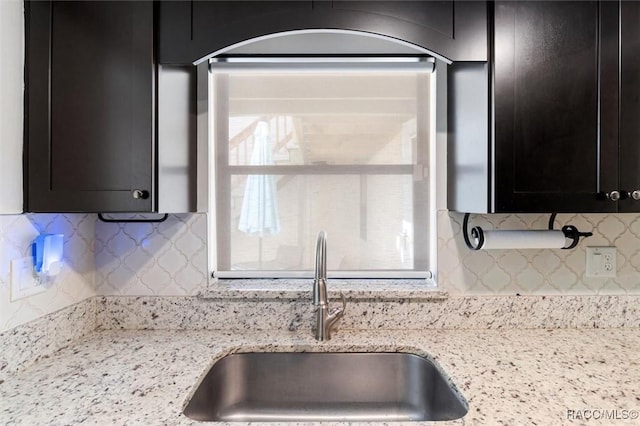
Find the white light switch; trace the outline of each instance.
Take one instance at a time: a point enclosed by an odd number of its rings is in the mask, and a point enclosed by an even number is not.
[[[616,247],[587,247],[586,256],[586,277],[615,277],[617,268],[617,251]]]
[[[45,291],[46,288],[43,284],[41,279],[35,275],[33,265],[33,260],[30,256],[25,258],[17,259],[11,261],[11,302],[23,298]]]

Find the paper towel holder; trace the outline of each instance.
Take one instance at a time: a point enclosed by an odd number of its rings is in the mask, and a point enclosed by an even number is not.
[[[473,227],[470,234],[472,238],[477,239],[477,245],[473,245],[469,236],[468,228],[468,224],[470,213],[465,213],[463,221],[463,235],[466,246],[472,250],[480,250],[484,244],[484,233],[481,227],[477,226]],[[561,249],[572,249],[576,247],[581,237],[584,238],[592,236],[593,232],[582,232],[572,225],[564,225],[561,229],[566,238],[573,240],[570,245]],[[554,224],[557,213],[552,213],[549,219],[548,230],[554,230]]]

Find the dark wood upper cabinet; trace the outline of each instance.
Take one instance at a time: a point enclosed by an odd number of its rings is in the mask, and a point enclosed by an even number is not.
[[[309,29],[335,29],[374,33],[420,46],[452,61],[447,74],[449,209],[473,212],[599,212],[640,211],[640,2],[556,1],[552,2],[318,1],[308,1],[218,1],[26,2],[25,142],[26,210],[33,212],[157,212],[157,63],[192,69],[191,64],[229,46],[270,34]],[[189,124],[195,114],[185,113]],[[165,96],[163,105],[173,103]]]
[[[640,211],[640,202],[632,199],[640,197],[640,174],[640,58],[639,2],[582,1],[552,2],[521,1],[517,2],[494,2],[493,29],[490,46],[492,60],[485,66],[454,63],[450,68],[449,118],[449,207],[454,210],[482,213],[506,212],[599,212]],[[484,85],[489,89],[472,98],[460,94],[465,89]],[[470,118],[479,116],[490,125],[469,131]]]
[[[621,191],[628,193],[626,198],[620,202],[620,212],[640,212],[640,2],[632,2],[622,1],[621,6],[620,83],[620,182],[619,186]]]
[[[357,31],[387,36],[423,47],[453,61],[487,61],[487,7],[485,2],[435,1],[335,1],[164,1],[159,3],[158,60],[164,64],[182,64],[191,63],[236,43],[276,33],[309,29],[336,29]]]
[[[154,16],[153,2],[107,2],[79,1],[75,2],[26,2],[26,122],[25,131],[27,174],[26,210],[33,212],[137,212],[153,211],[154,186],[153,167],[155,112]]]
[[[615,190],[617,186],[617,71],[618,8],[616,3],[580,2],[495,2],[494,70],[495,128],[495,210],[508,212],[547,211],[615,211],[615,205],[598,199],[598,192]]]

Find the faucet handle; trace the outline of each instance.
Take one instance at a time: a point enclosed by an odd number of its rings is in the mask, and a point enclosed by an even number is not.
[[[342,291],[340,291],[340,295],[342,303],[342,307],[339,307],[332,310],[331,315],[341,317],[345,314],[346,310],[346,306],[347,304],[346,299]]]
[[[346,299],[343,293],[340,292],[342,303],[342,307],[334,308],[336,309],[331,310],[327,318],[327,330],[326,328],[327,336],[327,340],[330,339],[332,329],[339,320],[344,316],[346,309]]]

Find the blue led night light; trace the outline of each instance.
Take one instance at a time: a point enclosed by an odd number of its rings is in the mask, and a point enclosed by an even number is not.
[[[42,234],[36,238],[32,245],[32,253],[34,264],[34,269],[38,275],[56,276],[61,270],[63,256],[64,238],[63,234]]]

